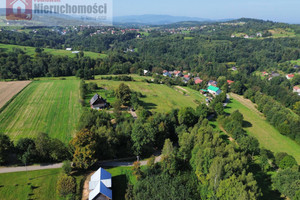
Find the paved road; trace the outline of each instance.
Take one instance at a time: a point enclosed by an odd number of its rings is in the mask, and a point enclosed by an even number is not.
[[[30,171],[38,170],[51,169],[55,169],[60,168],[62,167],[62,163],[57,163],[59,164],[51,164],[39,165],[35,165],[24,167],[26,166],[18,167],[1,167],[0,169],[0,173],[7,173],[18,172],[27,171],[25,170]]]
[[[24,167],[26,166],[18,167],[0,167],[0,174],[3,173],[22,172],[27,170],[28,171],[42,170],[49,169],[55,169],[60,168],[62,167],[62,163],[56,163],[58,164],[53,164],[35,165],[30,166]],[[133,162],[109,161],[102,161],[104,162],[99,162],[99,165],[105,167],[111,167],[128,166],[133,166]],[[161,160],[161,156],[157,156],[155,159],[155,163],[160,162]],[[140,162],[142,166],[147,164],[147,160],[145,160]]]

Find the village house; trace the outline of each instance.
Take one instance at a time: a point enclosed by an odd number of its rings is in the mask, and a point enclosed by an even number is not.
[[[287,76],[286,74],[286,78],[290,80],[290,79],[294,78],[294,74],[288,74]]]
[[[234,81],[228,80],[227,81],[228,85],[232,85],[230,84],[234,83]]]
[[[231,70],[233,71],[237,71],[237,68],[236,67],[232,67]]]
[[[294,86],[293,88],[293,92],[298,93],[299,97],[300,95],[300,86]]]
[[[99,168],[91,177],[89,184],[89,189],[90,191],[89,196],[89,200],[112,200],[112,190],[110,189],[108,189],[112,187],[112,178],[111,174],[102,168]]]
[[[72,51],[72,48],[66,48],[67,51]]]
[[[212,80],[211,79],[208,83],[208,86],[212,86],[217,87],[217,82]]]
[[[97,94],[96,93],[90,101],[90,105],[92,109],[96,109],[97,110],[106,108],[108,105],[108,104],[105,99],[104,99],[100,96]]]
[[[213,86],[209,86],[207,90],[208,90],[209,93],[215,96],[221,94],[222,91],[217,87]]]
[[[163,73],[163,76],[167,77],[171,77],[172,75],[167,71]]]
[[[183,75],[181,71],[174,71],[175,78],[176,77],[182,77]]]
[[[265,71],[263,72],[262,73],[263,76],[267,76],[269,74]]]
[[[200,84],[204,81],[199,78],[200,77],[195,77],[197,78],[194,78],[194,83],[196,84]]]

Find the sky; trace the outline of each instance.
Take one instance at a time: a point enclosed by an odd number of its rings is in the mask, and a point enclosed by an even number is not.
[[[300,0],[184,0],[113,0],[113,10],[114,16],[123,16],[134,15],[153,14],[166,15],[181,16],[196,17],[214,19],[229,19],[234,18],[234,19],[243,17],[270,20],[279,22],[294,23],[300,24]]]

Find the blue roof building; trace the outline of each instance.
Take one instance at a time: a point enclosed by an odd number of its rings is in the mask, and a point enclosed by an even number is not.
[[[102,168],[99,168],[92,176],[90,181],[89,184],[89,189],[91,190],[89,196],[89,200],[104,199],[108,200],[112,200],[112,190],[108,188],[110,188],[112,187],[111,174]]]

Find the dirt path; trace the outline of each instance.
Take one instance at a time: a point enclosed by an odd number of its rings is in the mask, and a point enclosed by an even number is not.
[[[242,96],[232,93],[230,93],[230,97],[231,97],[235,99],[248,108],[252,111],[258,114],[263,118],[264,118],[263,114],[257,110],[258,109],[254,106],[257,104],[254,104],[251,100],[247,99]]]
[[[174,86],[177,88],[186,92],[187,93],[189,93],[189,91],[185,89],[180,86]]]
[[[89,192],[90,194],[89,187],[89,183],[90,179],[94,172],[91,173],[87,176],[85,181],[84,183],[82,195],[82,200],[86,200],[89,199]]]
[[[5,103],[9,101],[12,97],[18,93],[25,87],[30,83],[32,82],[30,81],[14,81],[10,82],[0,82],[0,108],[5,105]]]

